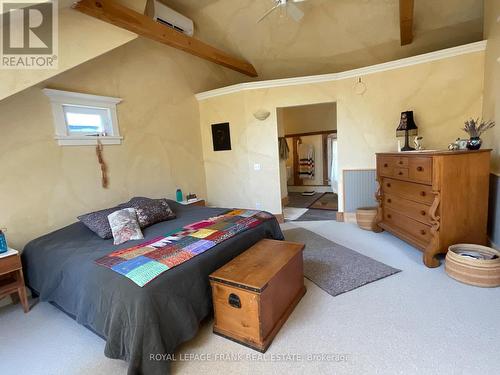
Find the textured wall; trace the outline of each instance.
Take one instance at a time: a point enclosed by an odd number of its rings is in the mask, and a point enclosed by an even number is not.
[[[336,130],[337,126],[336,122],[337,120],[336,107],[336,103],[322,103],[317,105],[299,106],[282,108],[282,112],[285,134],[295,134],[328,130]]]
[[[496,126],[482,137],[485,142],[485,146],[493,148],[492,167],[493,174],[491,175],[490,194],[490,232],[491,240],[498,246],[500,246],[500,152],[500,61],[496,60],[500,58],[500,23],[496,21],[500,14],[500,2],[496,0],[485,0],[485,7],[484,34],[488,41],[485,62],[485,79],[483,117],[486,119],[492,119],[496,121]]]
[[[257,203],[274,213],[281,213],[276,109],[282,107],[330,102],[337,102],[337,117],[339,170],[350,169],[375,168],[375,152],[396,151],[396,129],[401,111],[414,109],[416,121],[427,149],[444,149],[451,141],[462,135],[461,128],[464,118],[481,115],[484,66],[484,52],[476,52],[417,65],[366,75],[363,79],[368,89],[363,95],[357,95],[353,89],[356,79],[347,79],[339,81],[250,90],[200,101],[200,113],[208,198],[219,205],[241,205],[255,207]],[[245,136],[245,142],[235,144],[234,150],[223,155],[212,151],[209,130],[210,123],[231,121],[238,134],[238,140]],[[273,113],[266,121],[260,122],[253,119],[252,113],[262,107]],[[253,171],[253,163],[262,163],[262,171]]]
[[[184,192],[193,191],[205,197],[205,181],[200,138],[198,104],[193,93],[234,81],[236,75],[226,75],[229,71],[165,46],[143,39],[137,40],[60,75],[42,84],[0,101],[0,201],[0,227],[6,227],[9,243],[19,249],[29,240],[47,232],[74,222],[77,215],[128,200],[131,196],[174,197],[176,187],[181,187]],[[55,140],[50,101],[40,90],[45,87],[124,98],[118,106],[118,118],[124,141],[120,146],[105,146],[104,157],[109,167],[110,187],[106,191],[100,187],[100,174],[94,147],[59,147]]]
[[[57,75],[84,62],[94,58],[135,39],[138,35],[83,14],[73,9],[64,8],[59,10],[59,56],[58,69],[38,70],[0,70],[0,100]]]
[[[500,62],[496,60],[500,58],[500,23],[496,21],[500,14],[500,1],[496,0],[485,0],[485,18],[484,31],[485,37],[488,41],[485,60],[484,97],[483,118],[496,121],[496,127],[483,135],[483,139],[486,143],[486,146],[494,149],[492,161],[493,165],[492,169],[495,173],[500,174]]]

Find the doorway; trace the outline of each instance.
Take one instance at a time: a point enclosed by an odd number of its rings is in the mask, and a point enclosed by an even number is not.
[[[319,104],[277,108],[277,115],[280,152],[280,176],[282,204],[285,220],[291,221],[298,220],[335,220],[338,207],[338,175],[336,170],[338,157],[337,152],[337,124],[336,103],[323,103]]]

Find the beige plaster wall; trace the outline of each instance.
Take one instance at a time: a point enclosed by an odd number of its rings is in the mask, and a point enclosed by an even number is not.
[[[312,132],[330,130],[336,130],[337,126],[336,121],[336,103],[320,103],[320,104],[301,106],[287,107],[282,109],[284,126],[286,135],[293,134],[307,133]]]
[[[484,31],[485,37],[488,41],[486,53],[485,66],[484,89],[484,104],[483,117],[488,120],[496,120],[496,127],[488,132],[482,137],[486,147],[490,147],[494,149],[492,159],[492,171],[500,176],[500,60],[500,22],[496,22],[500,14],[500,2],[495,0],[485,0],[485,20]]]
[[[0,227],[6,227],[9,245],[21,249],[27,241],[55,229],[73,223],[77,215],[97,209],[108,207],[137,195],[156,197],[174,197],[176,188],[197,193],[201,197],[206,197],[206,189],[199,121],[198,104],[193,93],[236,81],[239,76],[210,63],[157,43],[143,39],[137,39],[126,45],[20,93],[0,101],[0,205]],[[40,91],[45,87],[124,98],[118,106],[119,126],[124,139],[123,145],[105,146],[104,157],[109,167],[110,187],[106,190],[100,187],[100,174],[94,147],[60,147],[54,139],[54,127],[49,99]]]
[[[58,69],[36,70],[10,70],[0,69],[0,100],[57,75],[131,41],[137,38],[136,34],[96,19],[69,8],[66,7],[59,9],[58,23],[59,21],[58,34],[59,40]]]
[[[387,71],[370,74],[363,77],[368,90],[362,95],[357,95],[353,89],[356,79],[346,79],[338,81],[270,88],[257,89],[206,99],[200,102],[200,113],[208,199],[220,205],[239,205],[256,207],[256,202],[261,207],[275,213],[281,213],[279,165],[278,158],[276,108],[337,101],[337,117],[339,169],[375,168],[375,152],[396,151],[396,131],[401,111],[413,109],[420,133],[424,138],[424,146],[429,149],[444,149],[452,141],[462,134],[461,127],[465,118],[481,115],[484,68],[484,52],[481,51]],[[245,143],[236,144],[231,154],[246,161],[235,167],[231,157],[212,152],[209,134],[210,123],[230,121],[239,134],[246,135]],[[259,108],[265,108],[273,114],[264,122],[256,122],[251,114]],[[263,171],[255,171],[252,167],[255,162],[263,163]],[[240,191],[241,195],[227,194],[228,190]],[[340,191],[340,203],[342,203],[342,191]]]

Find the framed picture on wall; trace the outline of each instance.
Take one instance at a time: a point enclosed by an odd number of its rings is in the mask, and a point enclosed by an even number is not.
[[[224,151],[231,150],[231,145],[230,132],[229,123],[221,123],[217,124],[212,124],[212,131],[213,145],[214,151]]]

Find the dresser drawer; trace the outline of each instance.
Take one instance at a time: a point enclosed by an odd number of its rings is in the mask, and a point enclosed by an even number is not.
[[[384,178],[381,187],[384,194],[389,194],[394,195],[417,202],[419,202],[430,205],[434,199],[434,195],[432,192],[432,187],[428,185],[403,181],[396,180],[388,178]]]
[[[426,157],[414,157],[410,158],[408,167],[409,171],[409,179],[418,182],[432,184],[432,158]]]
[[[408,178],[409,176],[409,169],[407,168],[393,168],[392,172],[392,176],[398,178]]]
[[[387,224],[389,227],[397,229],[404,237],[409,237],[414,242],[418,244],[422,247],[424,247],[431,241],[431,233],[430,226],[403,215],[387,207],[384,207],[383,212],[384,212],[383,223]]]
[[[0,275],[3,274],[11,272],[22,268],[20,257],[19,255],[14,255],[4,258],[0,258]]]
[[[379,158],[379,162],[382,166],[386,168],[403,167],[408,167],[409,163],[409,161],[408,157],[390,156],[382,156],[380,157]]]
[[[393,176],[408,177],[408,169],[409,162],[408,157],[391,157],[388,156],[384,157],[378,157],[378,169],[380,174],[386,176]]]
[[[425,224],[430,225],[429,206],[422,203],[411,201],[394,195],[386,194],[384,196],[384,207],[389,208],[418,221]]]

